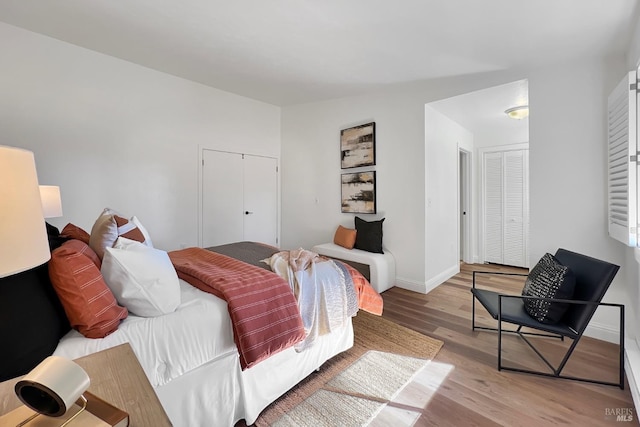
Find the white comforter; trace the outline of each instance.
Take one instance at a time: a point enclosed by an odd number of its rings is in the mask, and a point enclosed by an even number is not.
[[[233,339],[232,329],[225,301],[197,289],[181,280],[181,304],[175,312],[166,315],[149,318],[138,317],[131,314],[123,321],[114,333],[102,339],[88,339],[73,329],[63,338],[53,354],[73,359],[124,343],[130,342],[148,378],[153,386],[160,386],[201,365],[228,354],[236,354],[237,349]]]

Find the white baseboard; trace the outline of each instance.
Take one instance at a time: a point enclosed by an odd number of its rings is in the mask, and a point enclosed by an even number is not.
[[[590,322],[585,330],[584,335],[590,337],[617,344],[619,343],[620,337],[619,338],[620,333],[619,329],[614,329],[609,326],[594,322]]]
[[[628,381],[629,387],[637,413],[638,408],[640,408],[640,393],[638,389],[640,377],[640,348],[635,340],[628,338],[625,341],[625,373]]]
[[[426,294],[426,288],[425,284],[420,282],[409,279],[398,277],[396,277],[395,286],[415,292],[420,293]]]
[[[455,265],[440,273],[426,282],[426,293],[427,293],[434,289],[438,286],[446,281],[460,272],[460,266],[458,262]]]
[[[446,270],[424,283],[404,278],[396,277],[396,281],[395,283],[398,287],[412,291],[424,294],[428,293],[447,280],[460,272],[459,264],[456,265]]]

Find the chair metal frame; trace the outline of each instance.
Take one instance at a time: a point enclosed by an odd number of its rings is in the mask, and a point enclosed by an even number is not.
[[[473,271],[472,290],[472,330],[486,330],[498,332],[498,371],[504,370],[548,377],[559,378],[611,386],[617,386],[624,391],[624,345],[625,309],[623,304],[609,303],[594,301],[586,301],[566,299],[557,299],[499,293],[493,292],[498,298],[498,312],[494,315],[481,303],[490,315],[498,321],[498,328],[477,326],[475,319],[475,306],[477,297],[474,292],[476,288],[476,274],[506,275],[513,276],[527,276],[527,274],[515,273],[480,271]],[[620,327],[619,342],[619,382],[610,382],[566,375],[562,375],[562,371],[580,340],[583,334],[576,331],[566,334],[551,333],[545,328],[545,324],[539,322],[535,327],[502,320],[502,303],[504,298],[526,299],[565,303],[576,305],[584,305],[618,307],[619,311],[619,323]],[[550,369],[552,373],[504,366],[502,360],[502,337],[503,333],[517,334],[538,356]],[[554,367],[542,353],[530,341],[527,336],[554,338],[564,341],[565,336],[572,339],[572,343],[563,357],[558,367]],[[503,329],[503,322],[518,326],[516,330]],[[523,331],[523,327],[538,329],[547,333],[541,333]]]

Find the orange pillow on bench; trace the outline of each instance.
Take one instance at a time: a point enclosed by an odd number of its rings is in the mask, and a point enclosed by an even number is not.
[[[344,247],[348,249],[353,249],[356,239],[356,229],[349,229],[342,226],[338,226],[334,236],[334,244]]]

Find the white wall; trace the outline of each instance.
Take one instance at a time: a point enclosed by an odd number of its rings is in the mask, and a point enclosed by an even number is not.
[[[530,254],[532,262],[546,252],[562,247],[622,264],[626,251],[607,236],[606,218],[605,127],[606,97],[624,71],[624,59],[592,58],[577,62],[543,67],[538,69],[505,71],[416,83],[382,93],[282,108],[283,246],[295,246],[330,241],[337,224],[350,224],[353,216],[340,214],[338,137],[340,129],[353,124],[377,121],[378,206],[385,217],[385,245],[396,255],[398,276],[401,281],[426,288],[426,254],[437,254],[458,237],[452,234],[443,240],[424,239],[433,231],[425,228],[425,196],[424,105],[429,102],[521,79],[528,78],[531,115],[529,119],[531,228]],[[624,301],[626,271],[622,268],[605,299],[613,301]],[[617,329],[616,316],[600,315],[594,321],[604,336]]]
[[[150,233],[155,245],[165,249],[176,249],[182,244],[197,246],[198,192],[198,146],[280,157],[280,108],[221,91],[0,23],[0,144],[26,148],[34,151],[40,183],[61,186],[64,217],[49,221],[60,228],[70,221],[89,231],[103,208],[109,206],[127,216],[137,215]]]
[[[529,81],[531,115],[530,120],[530,206],[531,234],[530,257],[532,265],[546,252],[561,247],[615,263],[622,266],[605,299],[611,302],[625,302],[625,287],[626,275],[624,246],[608,236],[607,217],[606,130],[607,96],[624,73],[621,61],[610,60],[581,66],[562,66],[540,70]],[[606,338],[606,330],[617,331],[617,322],[613,310],[599,309],[590,325],[590,334]],[[615,334],[609,334],[608,339],[616,340]]]
[[[469,131],[426,104],[425,109],[425,147],[426,203],[425,212],[426,242],[441,242],[441,245],[425,244],[425,285],[420,291],[427,292],[459,272],[459,230],[460,218],[458,213],[459,195],[458,197],[459,179],[459,147],[473,154],[474,137]],[[450,236],[457,236],[453,240]],[[474,234],[472,229],[470,234]]]
[[[384,245],[395,255],[398,281],[404,287],[412,289],[426,289],[425,244],[425,122],[424,110],[426,103],[524,78],[525,74],[516,72],[482,74],[472,77],[458,77],[411,84],[385,92],[368,95],[286,107],[282,110],[282,247],[309,247],[315,244],[331,241],[338,224],[353,227],[353,215],[340,213],[340,178],[339,135],[341,129],[372,121],[376,122],[377,197],[379,214],[368,219],[386,218],[384,224]],[[444,273],[434,272],[433,277]]]
[[[377,215],[357,215],[366,220],[384,218],[384,245],[396,256],[398,277],[408,280],[416,279],[424,284],[424,104],[416,104],[408,111],[403,100],[384,96],[360,99],[345,99],[286,108],[282,123],[283,145],[281,163],[282,169],[282,247],[310,247],[316,244],[332,241],[334,232],[339,224],[353,228],[354,214],[342,214],[340,204],[340,162],[339,139],[340,131],[353,125],[376,121]]]
[[[500,146],[523,143],[529,142],[529,134],[528,129],[524,127],[513,133],[507,133],[499,131],[497,132],[488,131],[479,133],[474,133],[474,144],[477,149],[482,148]]]

